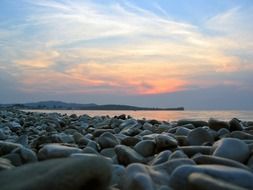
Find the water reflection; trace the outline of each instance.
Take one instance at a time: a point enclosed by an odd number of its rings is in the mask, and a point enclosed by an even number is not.
[[[95,110],[97,111],[91,110],[27,110],[25,111],[43,112],[47,113],[56,112],[69,115],[72,114],[80,115],[87,114],[91,116],[98,116],[107,115],[111,117],[118,115],[124,114],[129,115],[135,118],[140,119],[146,118],[147,119],[154,119],[168,121],[173,121],[181,119],[207,120],[211,117],[222,120],[226,120],[227,121],[235,117],[242,120],[247,121],[252,121],[253,119],[253,111],[101,111]]]

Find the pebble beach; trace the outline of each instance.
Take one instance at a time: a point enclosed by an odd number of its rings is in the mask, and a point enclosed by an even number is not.
[[[27,112],[11,109],[1,109],[0,114],[0,190],[81,190],[85,189],[110,190],[214,190],[253,190],[253,121],[242,121],[236,118],[226,121],[214,119],[211,115],[209,120],[184,119],[172,122],[153,119],[136,119],[124,114],[112,117],[108,116],[71,115],[56,113],[45,113]]]

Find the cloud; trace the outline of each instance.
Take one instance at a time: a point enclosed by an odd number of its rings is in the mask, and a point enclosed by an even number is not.
[[[56,51],[52,51],[48,52],[29,52],[25,55],[28,57],[25,59],[16,60],[15,62],[16,64],[17,65],[21,67],[30,68],[40,69],[40,68],[44,69],[48,68],[54,64],[55,64],[54,60],[58,57],[59,57],[59,53]]]
[[[224,38],[227,42],[227,45],[226,43],[222,44],[224,49],[234,48],[235,49],[247,51],[251,51],[253,48],[253,38],[252,36],[253,26],[250,24],[253,18],[253,13],[252,15],[253,7],[251,6],[247,7],[236,7],[229,9],[226,11],[213,17],[206,22],[206,27],[217,32],[219,32],[220,36]]]
[[[20,81],[20,86],[23,92],[33,93],[38,92],[48,92],[76,94],[112,94],[145,95],[171,93],[205,87],[213,87],[220,84],[238,86],[238,84],[244,85],[243,80],[233,76],[243,75],[245,71],[253,69],[251,61],[252,57],[249,52],[252,52],[252,28],[247,24],[251,17],[249,11],[245,12],[238,6],[205,21],[202,27],[173,19],[157,4],[153,5],[162,15],[136,6],[126,1],[114,1],[106,5],[96,3],[92,1],[42,0],[34,1],[26,0],[26,5],[30,7],[28,14],[17,24],[0,32],[0,40],[5,39],[4,45],[0,49],[0,61],[17,74],[16,79]],[[15,28],[16,33],[9,33],[13,28]]]

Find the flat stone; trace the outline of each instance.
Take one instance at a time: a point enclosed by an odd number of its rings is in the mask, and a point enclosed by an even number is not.
[[[227,122],[221,121],[211,118],[210,118],[208,122],[208,126],[212,129],[217,131],[222,128],[230,129],[229,128],[229,124]]]
[[[234,131],[230,133],[230,137],[235,138],[237,138],[243,140],[253,140],[253,135],[251,134],[249,134],[243,131]]]
[[[119,144],[119,142],[117,138],[111,133],[110,132],[107,132],[103,133],[103,134],[99,136],[98,141],[99,144],[102,149],[105,148],[109,148],[114,147]]]
[[[145,122],[142,127],[144,130],[148,130],[152,132],[155,132],[155,126],[147,122]]]
[[[143,131],[136,126],[135,126],[133,127],[124,128],[120,133],[128,136],[133,136],[137,135]]]
[[[190,120],[182,119],[184,120],[179,120],[177,123],[178,126],[182,126],[187,124],[191,124],[195,126],[195,127],[199,127],[208,126],[208,123],[206,121],[196,120]]]
[[[66,158],[49,160],[32,164],[28,164],[17,168],[0,172],[0,178],[1,190],[21,190],[19,189],[40,190],[50,189],[59,190],[67,190],[94,189],[98,190],[102,189],[107,189],[110,183],[111,175],[111,164],[107,161],[101,157],[93,155],[88,155],[84,157],[74,158]]]
[[[17,148],[23,147],[22,146],[22,145],[15,143],[3,141],[0,141],[0,156],[4,156],[2,155],[8,154],[13,150]]]
[[[221,165],[233,167],[239,168],[247,170],[250,170],[250,168],[239,162],[229,159],[215,156],[203,155],[199,155],[193,158],[193,159],[198,165],[202,164],[200,165],[208,165],[212,164],[217,165]]]
[[[213,156],[216,156],[231,159],[240,162],[245,162],[248,158],[250,154],[250,151],[248,145],[242,141],[238,139],[232,138],[223,138],[215,143],[212,147],[216,150],[213,152]]]
[[[169,160],[158,165],[153,166],[153,169],[157,171],[162,171],[166,173],[170,176],[175,169],[183,165],[195,165],[195,162],[192,160],[188,158],[184,158],[180,159],[177,159]]]
[[[156,147],[156,145],[154,141],[150,140],[144,140],[142,141],[141,141],[134,146],[134,150],[143,156],[146,157],[154,155]]]
[[[54,136],[60,140],[60,142],[65,143],[74,143],[75,142],[73,136],[74,135],[70,135],[63,133],[60,133],[53,135]]]
[[[97,129],[93,132],[93,136],[96,137],[98,137],[103,134],[107,132],[113,133],[115,132],[111,129]]]
[[[119,128],[121,129],[134,127],[139,124],[138,123],[135,119],[126,119],[128,120],[124,120],[120,125]]]
[[[157,152],[160,152],[164,150],[177,147],[177,143],[178,144],[176,139],[168,135],[166,135],[160,134],[162,135],[157,135],[155,138]]]
[[[152,165],[157,165],[167,161],[168,160],[170,155],[171,155],[172,152],[170,150],[166,150],[161,152],[154,158],[153,162],[152,160]]]
[[[40,149],[37,156],[39,160],[44,160],[48,159],[57,158],[67,157],[74,153],[82,153],[82,150],[78,148],[65,146],[58,144],[48,144],[44,146]]]
[[[19,154],[20,158],[22,159],[22,163],[25,163],[23,164],[27,163],[36,162],[38,160],[35,152],[30,149],[23,147],[19,147],[15,149],[10,153],[14,153]]]
[[[237,168],[218,165],[203,165],[195,166],[189,165],[186,165],[179,167],[173,172],[171,176],[170,183],[171,187],[175,189],[176,190],[191,190],[190,184],[189,181],[189,177],[192,173],[196,173],[205,174],[210,176],[216,179],[225,181],[230,184],[235,185],[246,188],[247,189],[253,189],[253,174],[250,172],[243,169],[239,169]]]
[[[153,134],[153,132],[149,130],[144,130],[137,135],[142,136]]]
[[[143,156],[131,148],[124,145],[118,145],[115,147],[115,151],[117,155],[117,160],[118,158],[119,163],[126,166],[132,163],[145,163],[145,160]]]
[[[98,144],[94,141],[92,140],[90,140],[87,145],[86,148],[88,147],[92,148],[97,151],[99,150]]]
[[[230,183],[225,182],[227,181],[217,179],[205,174],[199,173],[191,173],[188,178],[190,189],[199,190],[248,190],[246,189],[241,187]]]
[[[156,132],[161,133],[167,131],[171,128],[171,126],[167,124],[161,124],[157,126],[156,131]]]
[[[169,160],[176,159],[184,158],[188,158],[188,156],[181,150],[177,150],[175,151],[169,156]]]
[[[137,137],[124,137],[126,138],[122,139],[121,143],[122,145],[131,146],[135,146],[139,141],[140,143],[141,139]]]
[[[115,150],[114,148],[107,148],[103,149],[100,153],[101,155],[112,158],[116,155]]]
[[[233,118],[233,119],[229,121],[230,129],[230,131],[242,131],[243,129],[243,125],[242,125],[240,120],[236,118]]]
[[[225,136],[230,134],[230,131],[229,130],[225,128],[222,128],[217,131],[218,135],[219,138],[223,138]]]
[[[87,154],[99,154],[96,150],[92,148],[87,146],[87,148],[86,146],[83,150],[82,149],[83,153],[75,153],[71,154],[71,156],[74,154],[83,154],[84,153],[85,154],[89,153]]]
[[[187,138],[189,145],[202,145],[204,143],[208,142],[213,143],[214,140],[213,137],[206,129],[200,127],[195,129],[194,129],[190,132],[189,133],[187,137]]]
[[[198,153],[204,154],[206,155],[210,155],[212,150],[212,147],[210,146],[182,146],[178,148],[180,148],[180,150],[181,150],[189,157],[190,157]]]
[[[181,126],[179,127],[177,127],[175,134],[176,135],[180,135],[187,136],[191,131],[192,130],[185,127]]]
[[[79,147],[84,148],[91,140],[86,137],[85,138],[84,136],[80,138],[77,143]]]

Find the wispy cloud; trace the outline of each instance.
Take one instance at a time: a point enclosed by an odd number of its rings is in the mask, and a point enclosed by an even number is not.
[[[27,69],[31,68],[40,69],[40,68],[44,69],[48,68],[56,63],[55,62],[55,61],[58,56],[59,58],[59,53],[56,51],[51,51],[49,52],[29,52],[30,55],[26,58],[24,59],[20,59],[15,61],[16,65]]]
[[[239,80],[232,80],[234,74],[240,75],[246,70],[253,67],[249,60],[253,57],[244,58],[238,50],[247,55],[252,51],[252,26],[244,22],[253,19],[250,13],[245,14],[240,7],[236,7],[207,20],[203,24],[204,28],[184,22],[175,20],[158,4],[154,4],[154,8],[163,14],[156,14],[152,11],[141,8],[126,1],[121,1],[107,5],[97,4],[91,1],[43,0],[34,1],[26,0],[27,5],[31,6],[29,14],[24,18],[22,23],[15,25],[18,37],[5,43],[4,48],[11,44],[13,53],[8,58],[10,63],[20,74],[18,78],[23,83],[22,90],[38,91],[55,90],[61,92],[65,90],[81,93],[94,93],[151,94],[168,93],[188,89],[192,86],[199,87],[214,85],[227,81],[224,85],[241,84]],[[14,36],[5,31],[0,30],[0,39],[10,39]],[[212,36],[205,31],[212,30]],[[4,54],[0,60],[6,61]],[[223,74],[232,74],[225,78]],[[210,75],[212,79],[205,81]]]

